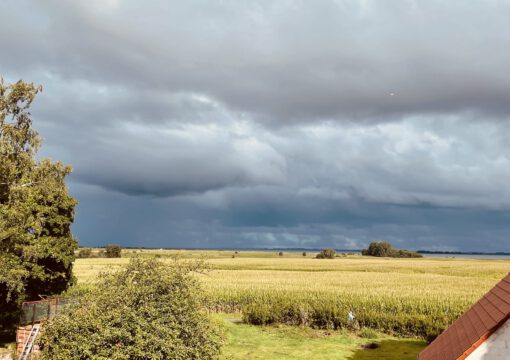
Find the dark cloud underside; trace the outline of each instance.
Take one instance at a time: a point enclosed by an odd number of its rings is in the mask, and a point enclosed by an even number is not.
[[[228,1],[142,2],[114,0],[72,1],[6,1],[0,5],[0,73],[8,82],[21,78],[45,85],[33,109],[35,125],[46,139],[43,155],[69,162],[75,169],[70,186],[80,203],[74,229],[83,244],[92,245],[115,241],[128,245],[219,247],[285,246],[357,248],[374,239],[386,239],[409,248],[510,251],[508,219],[510,207],[510,139],[510,34],[507,23],[510,16],[510,2],[491,0],[477,2],[455,1]]]

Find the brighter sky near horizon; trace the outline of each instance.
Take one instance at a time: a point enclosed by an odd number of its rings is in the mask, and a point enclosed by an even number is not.
[[[115,242],[128,246],[183,247],[313,247],[360,248],[374,240],[387,240],[404,249],[510,251],[510,17],[510,1],[363,0],[311,1],[115,1],[5,0],[0,5],[0,73],[7,82],[22,79],[44,85],[32,109],[34,124],[46,140],[40,154],[67,162],[75,168],[68,185],[79,202],[74,230],[82,245],[99,245]]]

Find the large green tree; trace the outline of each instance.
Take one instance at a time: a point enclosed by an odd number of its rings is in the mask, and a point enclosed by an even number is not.
[[[0,310],[0,332],[4,333],[10,330],[17,320],[21,303],[27,300],[39,300],[44,295],[51,295],[64,291],[72,281],[72,268],[77,242],[73,237],[70,228],[73,221],[76,202],[69,194],[65,182],[66,176],[71,172],[71,168],[57,161],[37,160],[36,154],[41,144],[41,138],[32,126],[31,114],[28,110],[36,95],[41,91],[41,87],[21,81],[11,84],[6,84],[0,79]]]

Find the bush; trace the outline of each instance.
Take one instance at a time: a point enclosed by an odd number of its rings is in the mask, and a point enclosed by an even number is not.
[[[121,245],[114,244],[110,244],[106,246],[105,250],[105,254],[107,258],[120,258],[122,249],[120,246]]]
[[[393,251],[390,255],[391,257],[402,258],[419,258],[423,257],[423,255],[413,251],[403,250],[393,250]]]
[[[332,259],[335,257],[336,251],[333,249],[321,249],[321,251],[317,254],[316,258],[319,259]]]
[[[303,257],[306,257],[307,255],[306,251],[305,253],[304,251],[302,254]]]
[[[278,254],[280,257],[283,256],[283,252],[280,251]]]
[[[90,292],[79,298],[61,314],[47,323],[40,342],[43,351],[41,359],[65,360],[74,359],[217,359],[223,339],[219,325],[209,319],[203,308],[199,281],[192,273],[201,267],[195,263],[175,261],[173,265],[164,264],[156,259],[131,259],[127,267],[120,271],[101,275],[99,282]]]
[[[84,248],[79,250],[78,255],[79,258],[87,258],[91,257],[92,252],[90,248]]]

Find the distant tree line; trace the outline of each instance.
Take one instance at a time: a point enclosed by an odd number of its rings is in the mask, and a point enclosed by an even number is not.
[[[100,250],[99,252],[95,253],[92,252],[92,249],[88,248],[83,248],[79,250],[77,258],[105,257],[108,258],[121,258],[122,248],[120,245],[114,244],[109,244],[104,247],[106,248]]]
[[[362,255],[367,256],[382,257],[405,258],[420,258],[424,256],[414,251],[394,249],[389,242],[371,242],[368,248],[362,250]]]

